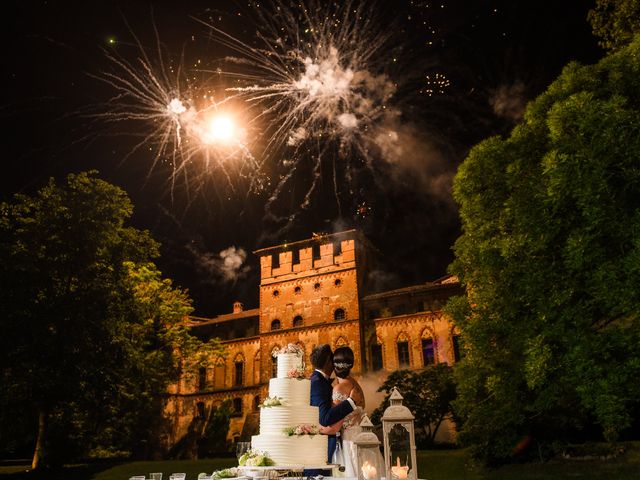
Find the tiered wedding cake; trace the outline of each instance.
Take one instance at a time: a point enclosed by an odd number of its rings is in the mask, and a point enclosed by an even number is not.
[[[319,422],[319,407],[310,406],[310,380],[303,377],[304,371],[302,352],[296,345],[289,344],[277,354],[277,378],[272,378],[269,383],[269,397],[261,404],[260,421],[260,434],[252,437],[252,449],[265,452],[277,465],[321,466],[327,464],[328,436],[318,434]]]

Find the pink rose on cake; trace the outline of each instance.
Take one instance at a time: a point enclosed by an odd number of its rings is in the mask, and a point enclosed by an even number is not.
[[[287,374],[288,378],[302,379],[306,378],[306,376],[303,368],[292,368]]]
[[[308,435],[312,436],[320,433],[318,425],[310,424],[301,424],[294,427],[285,428],[283,431],[286,435],[291,436],[295,436]]]

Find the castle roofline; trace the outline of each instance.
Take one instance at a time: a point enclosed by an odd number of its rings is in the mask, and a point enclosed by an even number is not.
[[[222,314],[212,318],[197,317],[193,316],[189,316],[189,321],[188,325],[191,327],[195,327],[222,323],[244,318],[259,316],[260,312],[259,307],[254,309],[244,310],[236,313]]]
[[[458,278],[452,275],[448,275],[426,283],[372,294],[363,297],[361,301],[369,301],[403,295],[410,294],[414,294],[442,289],[453,288],[459,288],[460,284]]]
[[[253,254],[261,256],[283,251],[289,250],[293,247],[297,248],[320,243],[325,244],[332,240],[341,240],[352,239],[357,237],[364,238],[357,229],[352,229],[341,232],[333,233],[314,233],[312,238],[292,242],[288,242],[275,246],[268,247],[260,249],[254,251]]]

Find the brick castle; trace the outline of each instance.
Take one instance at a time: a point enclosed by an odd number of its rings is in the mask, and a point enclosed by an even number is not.
[[[217,337],[223,341],[228,355],[211,360],[211,368],[203,368],[194,376],[185,377],[170,390],[165,411],[169,424],[165,444],[174,445],[189,435],[196,436],[204,429],[210,410],[228,398],[232,402],[234,411],[228,435],[228,441],[250,440],[250,435],[256,433],[259,416],[258,404],[267,394],[269,379],[275,376],[276,365],[272,352],[289,343],[297,343],[304,349],[307,371],[311,374],[309,355],[315,345],[329,343],[333,349],[347,344],[357,355],[352,373],[363,385],[367,394],[367,412],[379,406],[381,396],[374,391],[390,372],[403,368],[418,369],[430,364],[445,362],[452,364],[459,359],[458,338],[452,325],[441,311],[449,296],[462,293],[456,277],[445,277],[436,281],[394,290],[372,293],[369,278],[376,253],[364,236],[353,230],[336,234],[316,235],[310,239],[263,249],[253,252],[261,258],[259,308],[245,310],[240,302],[234,303],[232,312],[209,319],[192,317],[190,323],[193,333],[202,339]],[[441,440],[450,440],[453,433],[451,428],[442,428]]]

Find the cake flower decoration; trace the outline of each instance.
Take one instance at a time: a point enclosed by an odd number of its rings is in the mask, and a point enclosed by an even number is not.
[[[320,433],[319,426],[314,424],[301,424],[296,426],[283,429],[284,433],[289,436],[298,436],[307,435],[312,436],[316,435]]]
[[[272,355],[275,357],[280,354],[295,354],[299,356],[303,356],[303,352],[302,348],[298,345],[293,343],[290,343],[283,347],[279,350],[274,350]]]
[[[289,378],[302,379],[306,378],[306,376],[303,368],[293,368],[287,373],[287,377]]]
[[[259,408],[269,408],[277,406],[285,406],[286,402],[282,398],[275,396],[273,397],[269,397],[265,398],[263,402],[259,405]]]

